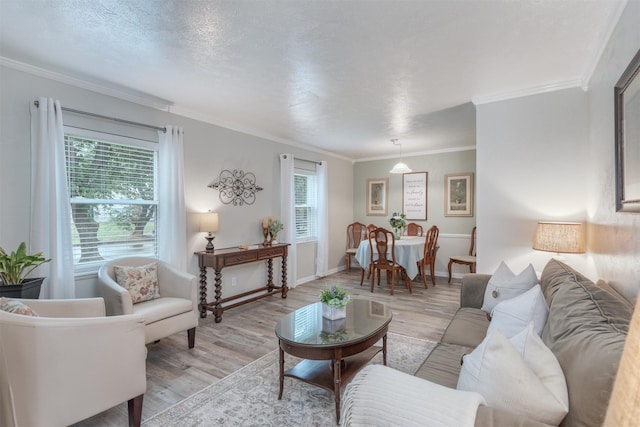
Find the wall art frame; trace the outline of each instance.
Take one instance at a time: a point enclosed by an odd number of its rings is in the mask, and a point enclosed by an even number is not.
[[[427,202],[428,180],[428,172],[414,172],[403,174],[403,212],[406,216],[406,220],[427,220]]]
[[[616,212],[627,212],[640,213],[640,51],[639,49],[614,87],[615,150],[615,172]]]
[[[386,216],[388,212],[388,202],[389,182],[389,178],[376,178],[372,179],[368,179],[367,183],[366,216]]]
[[[473,206],[474,198],[474,173],[454,173],[452,174],[445,174],[444,187],[444,201],[445,199],[444,214],[445,217],[470,217],[474,216]]]

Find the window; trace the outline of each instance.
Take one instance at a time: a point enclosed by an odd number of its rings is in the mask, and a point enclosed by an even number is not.
[[[294,173],[295,199],[296,231],[296,237],[298,241],[303,240],[313,240],[316,238],[317,208],[317,189],[316,176],[312,174],[300,172]]]
[[[72,216],[71,222],[74,263],[78,271],[93,269],[99,266],[102,261],[128,255],[157,256],[156,214],[157,210],[157,143],[66,127],[65,132],[65,150],[67,177]]]

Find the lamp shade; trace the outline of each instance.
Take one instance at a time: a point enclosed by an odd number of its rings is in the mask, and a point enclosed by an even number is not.
[[[585,248],[583,230],[582,224],[573,222],[542,222],[538,222],[534,238],[533,249],[544,251],[560,253],[585,253]]]
[[[200,232],[214,232],[218,231],[219,224],[219,220],[218,213],[214,212],[202,213],[200,219]]]
[[[412,172],[412,168],[411,170],[404,162],[400,161],[390,170],[390,173],[395,174],[408,173]]]

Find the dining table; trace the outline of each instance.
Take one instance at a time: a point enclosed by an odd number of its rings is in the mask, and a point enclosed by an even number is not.
[[[404,268],[409,279],[412,280],[418,275],[419,271],[417,262],[422,259],[425,240],[426,236],[402,236],[401,239],[395,239],[395,254],[396,262]],[[355,257],[358,262],[363,269],[367,269],[371,260],[370,256],[371,250],[369,240],[365,238],[359,245]],[[391,258],[391,245],[389,245],[388,257]],[[374,248],[374,260],[377,260],[378,255]],[[373,243],[375,247],[375,240]]]

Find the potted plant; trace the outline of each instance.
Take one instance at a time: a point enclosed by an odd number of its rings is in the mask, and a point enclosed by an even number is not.
[[[7,253],[4,249],[0,247],[0,296],[18,298],[39,299],[40,288],[44,279],[43,277],[37,278],[26,278],[37,267],[52,260],[44,258],[41,252],[31,255],[27,254],[26,244],[22,242],[15,252]]]
[[[350,297],[348,293],[336,285],[329,289],[323,290],[320,296],[320,302],[322,303],[323,317],[332,320],[344,318],[346,317],[346,307],[350,300]]]

